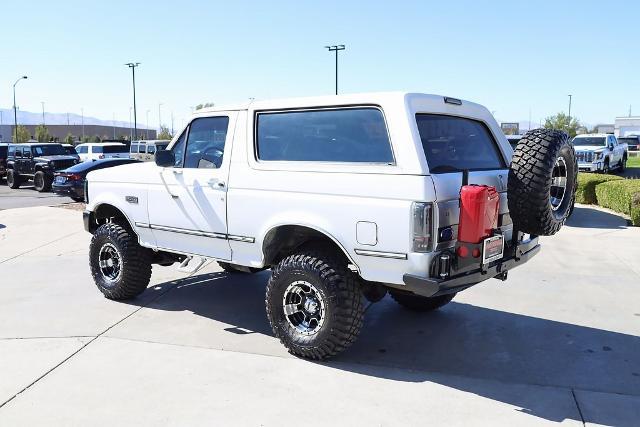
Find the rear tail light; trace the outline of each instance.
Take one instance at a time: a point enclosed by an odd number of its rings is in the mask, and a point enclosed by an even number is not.
[[[66,177],[70,180],[74,181],[78,181],[82,180],[82,179],[81,175],[77,174],[70,174]]]
[[[432,248],[432,206],[430,203],[420,202],[414,202],[412,205],[412,248],[414,252],[429,252]]]

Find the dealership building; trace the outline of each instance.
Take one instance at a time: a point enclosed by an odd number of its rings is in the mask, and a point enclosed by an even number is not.
[[[101,139],[131,139],[133,133],[133,129],[129,127],[108,126],[100,125],[47,125],[47,130],[54,140],[62,141],[70,134],[73,136],[75,141],[81,141],[83,135],[91,138],[97,136]],[[0,125],[0,142],[9,142],[13,141],[14,129],[14,124],[7,124],[5,125]],[[156,139],[157,130],[153,129],[147,129],[137,128],[138,139]],[[33,140],[35,137],[35,130],[38,125],[23,125],[29,132]]]
[[[614,135],[619,136],[640,135],[640,116],[629,116],[625,117],[618,117],[615,119],[614,130]]]

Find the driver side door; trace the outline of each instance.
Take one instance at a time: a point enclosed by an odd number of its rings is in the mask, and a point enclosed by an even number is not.
[[[215,116],[195,118],[171,148],[175,157],[174,167],[158,168],[159,179],[158,183],[149,187],[149,225],[153,231],[158,247],[174,251],[226,260],[231,260],[231,250],[227,238],[226,201],[231,149],[237,112],[228,112]]]

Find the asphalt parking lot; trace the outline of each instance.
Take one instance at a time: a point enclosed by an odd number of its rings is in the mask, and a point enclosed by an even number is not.
[[[569,223],[557,236],[543,239],[541,255],[511,274],[506,284],[493,279],[464,292],[439,312],[420,314],[408,312],[388,298],[368,308],[362,336],[351,349],[330,362],[316,363],[291,357],[272,335],[264,311],[264,289],[269,272],[248,275],[223,273],[214,263],[190,278],[170,267],[154,267],[151,287],[138,298],[127,303],[108,301],[94,288],[86,258],[90,236],[82,230],[81,211],[48,206],[0,211],[0,426],[64,425],[326,425],[335,423],[353,425],[538,425],[544,423],[637,426],[640,411],[640,228],[628,227],[625,220],[609,213],[579,205]]]
[[[57,195],[51,192],[41,193],[34,190],[32,183],[24,184],[18,189],[12,189],[7,186],[6,179],[2,178],[0,181],[0,210],[15,208],[42,206],[54,206],[73,202],[72,198]]]

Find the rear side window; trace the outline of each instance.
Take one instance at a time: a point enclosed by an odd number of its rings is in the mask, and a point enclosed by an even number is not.
[[[305,161],[328,162],[378,163],[393,164],[394,160],[383,113],[375,107],[345,109],[263,113],[257,115],[256,136],[257,156],[259,160],[272,161]]]
[[[103,148],[103,152],[108,154],[121,153],[127,153],[129,152],[128,148],[124,145],[114,145],[112,146],[105,146],[101,148]]]
[[[103,146],[91,146],[91,152],[94,153],[103,153]]]
[[[130,148],[130,152],[133,153],[138,153],[138,144],[131,144]]]
[[[430,171],[434,173],[444,173],[465,170],[501,169],[505,168],[505,164],[494,139],[484,123],[477,121],[460,117],[426,114],[416,114],[416,120],[422,144]]]
[[[144,144],[140,144],[139,146],[138,153],[145,153],[146,151],[146,145]]]

